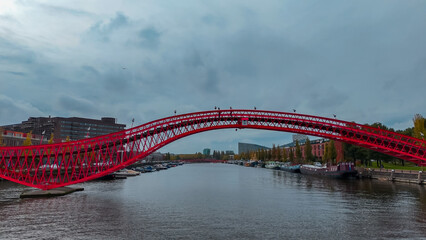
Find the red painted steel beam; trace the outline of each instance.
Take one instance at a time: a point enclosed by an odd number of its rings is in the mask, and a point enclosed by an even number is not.
[[[201,132],[229,128],[246,128],[279,131],[298,133],[327,138],[349,143],[360,146],[413,162],[420,165],[426,165],[426,141],[381,129],[335,119],[293,113],[253,110],[217,110],[184,114],[156,120],[130,129],[102,136],[65,143],[24,147],[0,147],[0,177],[25,185],[42,189],[49,189],[87,181],[98,178],[123,168],[139,160],[170,143],[184,137]]]

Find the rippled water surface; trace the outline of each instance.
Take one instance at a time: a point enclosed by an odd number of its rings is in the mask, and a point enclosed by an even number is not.
[[[222,164],[188,164],[163,171],[145,174],[123,180],[107,181],[94,181],[78,185],[86,189],[82,192],[78,192],[65,196],[47,199],[19,199],[19,193],[28,188],[9,182],[0,182],[0,239],[381,239],[385,238],[400,239],[426,239],[426,190],[424,186],[365,180],[353,180],[347,181],[326,179],[279,171]]]

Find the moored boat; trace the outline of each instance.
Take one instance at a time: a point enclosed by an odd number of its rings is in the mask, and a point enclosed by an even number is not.
[[[353,163],[340,163],[336,165],[321,166],[311,165],[304,165],[300,166],[300,172],[303,174],[314,175],[325,176],[335,178],[339,178],[343,179],[348,178],[353,178],[357,176],[357,171],[356,171]]]
[[[276,162],[268,162],[265,166],[265,168],[277,170],[281,169],[280,168],[280,163]]]
[[[166,170],[168,168],[161,164],[157,164],[153,166],[155,167],[154,168],[158,171],[162,170]]]
[[[145,171],[146,170],[142,167],[137,167],[133,170],[140,172],[140,173],[144,173]]]
[[[300,164],[296,165],[283,164],[285,165],[281,165],[280,169],[284,171],[296,173],[300,173],[300,166],[301,166]]]
[[[109,180],[122,179],[126,179],[127,177],[125,176],[117,175],[113,173],[111,174],[109,174],[96,179],[97,180]]]
[[[128,177],[140,175],[140,172],[126,169],[122,169],[113,173],[117,177],[121,176]]]
[[[155,168],[150,165],[146,165],[148,166],[144,166],[145,173],[146,172],[152,172],[157,171]]]

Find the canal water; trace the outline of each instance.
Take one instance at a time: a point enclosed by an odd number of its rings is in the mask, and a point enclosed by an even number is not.
[[[426,188],[420,185],[383,182],[372,180],[332,180],[272,170],[224,164],[187,164],[185,165],[158,172],[144,174],[123,180],[107,181],[94,181],[77,185],[86,189],[82,192],[78,192],[65,196],[48,199],[19,199],[19,193],[28,188],[9,182],[0,182],[0,239],[385,239],[426,239]]]

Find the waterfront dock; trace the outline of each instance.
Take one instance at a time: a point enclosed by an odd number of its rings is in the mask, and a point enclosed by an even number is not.
[[[82,191],[85,189],[83,188],[78,188],[64,187],[60,187],[58,188],[47,190],[30,190],[23,192],[20,196],[20,198],[46,198],[60,196],[66,195],[77,191]]]
[[[422,185],[426,185],[426,175],[423,171],[415,170],[404,170],[394,169],[374,168],[354,167],[357,173],[355,177],[358,178],[372,179],[384,181],[399,182],[417,184]],[[245,166],[257,166],[260,164],[251,164],[247,161],[237,160],[226,161],[230,164],[235,164]],[[280,170],[284,170],[286,169],[281,167]],[[281,165],[285,167],[285,164]]]
[[[423,171],[411,170],[400,170],[373,168],[357,168],[360,178],[367,178],[387,181],[400,182],[410,183],[421,184],[421,185],[426,184],[426,175]]]

